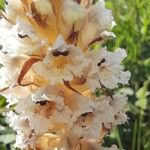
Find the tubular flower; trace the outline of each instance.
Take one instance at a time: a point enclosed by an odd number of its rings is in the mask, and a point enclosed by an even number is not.
[[[100,44],[104,42],[109,38],[115,36],[110,31],[114,23],[111,11],[105,8],[105,2],[102,0],[94,4],[91,0],[8,0],[4,12],[0,12],[2,18],[0,21],[0,45],[2,45],[0,53],[0,93],[6,97],[8,102],[8,107],[15,106],[12,112],[12,108],[7,114],[11,127],[17,132],[15,147],[29,150],[33,149],[38,150],[107,150],[118,150],[114,144],[111,148],[106,148],[102,147],[103,139],[110,132],[112,128],[119,124],[126,122],[128,118],[123,110],[127,100],[127,96],[122,93],[112,92],[113,89],[117,88],[119,84],[127,84],[130,77],[130,73],[124,69],[121,63],[126,56],[125,50],[119,49],[115,52],[109,52],[106,47],[95,50],[92,45],[98,42]]]

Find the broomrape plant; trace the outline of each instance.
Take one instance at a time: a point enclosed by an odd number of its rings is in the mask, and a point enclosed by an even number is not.
[[[121,63],[126,56],[125,50],[119,48],[114,52],[109,52],[106,47],[93,49],[93,44],[99,42],[101,46],[107,39],[115,36],[110,31],[114,24],[113,16],[110,10],[106,9],[103,0],[96,2],[89,0],[8,0],[4,11],[0,12],[2,18],[0,21],[0,44],[2,48],[0,52],[0,63],[2,66],[0,69],[0,94],[6,97],[8,103],[7,107],[9,111],[7,114],[11,127],[17,132],[15,146],[21,149],[50,150],[115,150],[118,148],[114,145],[110,148],[106,148],[102,147],[103,139],[110,131],[114,127],[119,124],[126,122],[128,118],[123,110],[128,98],[124,93],[112,92],[116,88],[121,84],[127,84],[130,77],[130,73],[124,69]]]

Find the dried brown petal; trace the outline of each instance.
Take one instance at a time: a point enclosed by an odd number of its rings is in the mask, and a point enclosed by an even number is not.
[[[77,94],[82,94],[79,92],[70,85],[69,81],[64,81],[64,85],[69,89],[74,92],[79,93]]]
[[[19,76],[17,80],[18,84],[22,86],[26,86],[31,84],[33,83],[26,84],[22,84],[22,81],[24,77],[30,69],[34,63],[35,63],[41,60],[42,59],[36,58],[31,58],[27,60],[24,64],[21,71]]]

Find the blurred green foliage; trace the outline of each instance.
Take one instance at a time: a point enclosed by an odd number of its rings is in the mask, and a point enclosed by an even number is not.
[[[127,49],[128,54],[128,58],[124,61],[125,68],[131,72],[132,76],[130,81],[130,85],[120,89],[121,90],[129,94],[129,103],[127,107],[126,106],[127,113],[130,119],[129,122],[124,125],[119,126],[113,130],[111,134],[105,138],[105,142],[104,145],[109,146],[113,144],[117,144],[120,149],[133,150],[150,150],[150,1],[148,0],[106,0],[106,6],[112,10],[115,20],[117,25],[114,27],[113,31],[116,36],[116,38],[106,43],[110,50],[112,51],[119,47]],[[6,99],[2,96],[0,96],[0,150],[14,150],[13,145],[15,138],[15,134],[8,125],[4,115],[6,103]],[[4,9],[4,0],[0,0],[0,9]],[[97,1],[95,0],[94,3]]]
[[[3,10],[5,5],[5,0],[0,0],[0,10]]]
[[[111,51],[112,51],[119,47],[127,49],[128,57],[124,62],[125,68],[131,72],[132,76],[130,81],[130,85],[122,89],[120,89],[129,94],[129,103],[126,109],[129,117],[130,118],[129,123],[118,127],[110,136],[105,139],[107,139],[105,145],[109,145],[116,142],[121,150],[123,148],[129,150],[150,150],[150,1],[148,0],[106,0],[107,4],[106,4],[108,8],[112,9],[116,24],[117,24],[112,31],[116,34],[116,38],[112,40],[107,42],[107,45]]]

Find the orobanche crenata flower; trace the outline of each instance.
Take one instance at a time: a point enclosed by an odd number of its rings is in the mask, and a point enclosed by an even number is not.
[[[111,11],[105,8],[105,4],[103,0],[96,2],[89,0],[7,0],[5,11],[0,12],[1,17],[0,22],[0,45],[2,45],[0,53],[0,94],[6,96],[8,104],[7,108],[9,111],[7,114],[11,127],[16,131],[16,140],[15,147],[28,150],[111,150],[118,150],[114,144],[111,148],[106,148],[102,146],[104,137],[110,132],[112,128],[127,121],[128,118],[123,109],[127,101],[127,96],[115,89],[120,85],[127,84],[131,74],[127,71],[124,71],[124,67],[121,65],[122,61],[126,56],[125,50],[119,48],[114,52],[108,51],[106,47],[102,47],[102,44],[108,39],[115,36],[110,31],[114,24],[113,16]]]

